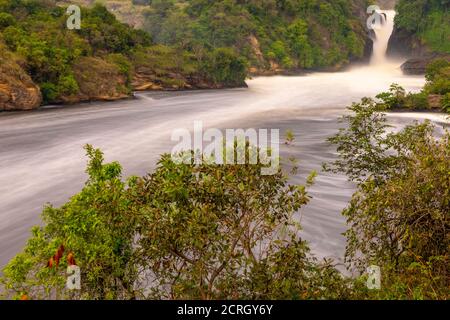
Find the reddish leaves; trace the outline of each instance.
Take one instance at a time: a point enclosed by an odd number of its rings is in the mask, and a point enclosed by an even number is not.
[[[69,265],[76,265],[75,258],[74,260],[74,255],[71,251],[67,256],[67,261]]]
[[[65,249],[65,247],[61,244],[58,248],[55,254],[48,260],[47,267],[49,268],[58,267],[60,261],[63,256]],[[70,253],[67,256],[67,261],[69,265],[76,265],[75,258],[74,260],[74,255],[72,252],[68,252]]]
[[[48,261],[47,266],[49,268],[53,268],[54,264],[54,261],[52,256]]]

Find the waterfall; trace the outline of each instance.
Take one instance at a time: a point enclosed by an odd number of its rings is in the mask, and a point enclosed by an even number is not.
[[[393,10],[380,10],[376,11],[381,15],[381,24],[377,24],[373,26],[373,30],[375,34],[375,38],[373,41],[373,51],[371,59],[371,65],[381,65],[387,63],[387,59],[386,54],[388,47],[389,40],[393,32],[394,26],[394,19],[397,13]]]

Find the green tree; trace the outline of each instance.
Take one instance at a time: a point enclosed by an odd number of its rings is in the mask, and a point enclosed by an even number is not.
[[[7,27],[12,26],[16,24],[16,19],[11,14],[4,12],[0,12],[0,29],[3,29]]]
[[[209,76],[215,82],[219,84],[221,83],[228,85],[242,84],[246,78],[247,70],[247,63],[246,59],[237,55],[232,49],[226,48],[219,48],[211,52],[206,61],[205,70]]]
[[[176,164],[169,155],[163,155],[154,172],[142,178],[130,178],[126,183],[121,180],[121,168],[118,163],[104,164],[101,152],[87,145],[89,179],[82,191],[58,209],[48,205],[43,212],[44,226],[33,228],[33,233],[24,250],[9,262],[3,271],[1,280],[6,296],[19,298],[24,294],[30,299],[141,299],[146,298],[169,299],[300,299],[347,298],[355,294],[349,280],[344,280],[330,261],[319,262],[310,253],[307,243],[299,237],[300,226],[295,212],[310,201],[306,189],[313,184],[315,173],[311,174],[304,186],[288,184],[288,178],[280,169],[273,176],[261,175],[262,164],[246,165]],[[64,289],[67,263],[76,263],[81,269],[81,290],[75,292]]]
[[[102,153],[88,145],[86,150],[90,160],[87,169],[89,179],[81,192],[71,198],[69,202],[59,208],[47,205],[42,215],[45,226],[32,228],[32,236],[23,251],[10,261],[3,271],[2,281],[7,294],[11,293],[19,297],[24,293],[31,299],[129,299],[137,297],[134,287],[138,274],[137,266],[133,259],[133,244],[136,234],[133,218],[128,210],[127,189],[132,182],[127,183],[121,182],[121,168],[118,163],[104,164]],[[68,257],[71,253],[81,270],[82,287],[80,291],[70,291],[65,288]],[[62,244],[65,250],[56,260],[54,254]]]
[[[353,105],[350,109],[353,113],[343,118],[350,125],[329,140],[337,146],[340,158],[326,169],[336,172],[346,173],[352,181],[357,182],[357,190],[348,206],[343,212],[349,228],[345,234],[347,238],[346,259],[347,264],[362,272],[370,265],[377,265],[381,267],[383,276],[382,290],[375,295],[379,298],[438,299],[447,299],[450,293],[448,268],[449,256],[448,248],[450,244],[448,234],[450,223],[450,132],[445,133],[443,137],[436,139],[433,135],[433,126],[428,122],[408,126],[399,132],[391,132],[383,114],[384,109],[371,100],[365,99],[361,103]]]
[[[289,26],[287,30],[287,34],[290,44],[291,49],[294,53],[296,57],[299,61],[299,66],[303,68],[309,68],[313,66],[314,62],[312,48],[309,42],[308,35],[308,25],[304,20],[298,19]]]

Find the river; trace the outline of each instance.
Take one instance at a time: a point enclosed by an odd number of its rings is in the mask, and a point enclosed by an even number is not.
[[[424,82],[423,77],[401,75],[400,62],[385,61],[367,66],[356,66],[346,71],[334,73],[315,73],[304,76],[282,77],[260,77],[248,81],[249,89],[211,90],[205,91],[137,94],[135,99],[104,103],[93,103],[59,107],[47,107],[31,112],[0,113],[0,268],[6,264],[25,244],[31,226],[41,223],[40,214],[46,202],[59,206],[81,189],[86,178],[85,170],[86,162],[83,147],[87,142],[104,150],[106,161],[117,160],[123,165],[125,175],[142,175],[152,170],[161,153],[170,151],[176,142],[169,141],[173,130],[181,128],[193,129],[193,122],[200,119],[205,127],[230,128],[279,128],[282,134],[288,129],[292,129],[295,135],[295,141],[291,146],[281,145],[281,157],[295,156],[300,162],[300,175],[292,180],[301,183],[307,173],[314,169],[319,170],[317,181],[311,191],[314,200],[300,212],[303,229],[301,236],[310,242],[313,253],[320,257],[330,257],[341,263],[346,242],[342,235],[346,228],[345,221],[340,213],[354,192],[354,186],[343,176],[320,172],[321,164],[336,158],[335,149],[326,142],[326,138],[335,133],[341,125],[337,120],[345,111],[346,106],[366,96],[372,97],[388,89],[391,83],[397,83],[412,91],[419,90]],[[435,113],[394,113],[388,117],[393,125],[402,126],[414,119],[431,118],[441,127],[449,124],[444,115]]]
[[[241,89],[167,93],[139,93],[136,99],[105,103],[94,103],[65,107],[47,107],[34,112],[0,113],[0,265],[2,266],[22,248],[29,235],[29,227],[40,223],[40,213],[45,202],[60,205],[81,188],[86,178],[85,169],[86,159],[82,145],[89,143],[104,150],[106,161],[118,160],[123,166],[125,175],[142,175],[151,170],[162,152],[170,152],[175,143],[170,141],[172,130],[179,128],[193,129],[194,120],[202,120],[205,127],[230,128],[279,128],[282,134],[288,129],[293,129],[296,139],[291,146],[281,145],[281,157],[296,156],[300,161],[300,182],[311,169],[320,169],[321,163],[335,158],[334,148],[324,141],[339,128],[338,117],[345,112],[345,107],[365,96],[373,96],[379,92],[387,89],[392,82],[399,83],[409,90],[418,90],[424,83],[423,77],[408,77],[401,74],[397,64],[389,68],[367,67],[356,67],[350,71],[335,73],[319,73],[298,77],[262,77],[248,81],[249,89]],[[341,259],[345,244],[341,234],[345,229],[345,222],[340,214],[354,190],[353,185],[347,182],[346,177],[320,172],[316,185],[310,190],[314,200],[302,210],[303,237],[311,242],[312,251],[319,256]],[[430,118],[438,122],[445,123],[444,116],[439,114],[396,113],[390,116],[392,124],[404,125],[416,118]]]

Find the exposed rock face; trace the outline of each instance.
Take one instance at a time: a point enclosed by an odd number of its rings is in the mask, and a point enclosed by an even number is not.
[[[426,73],[426,68],[429,63],[438,58],[442,58],[446,59],[450,62],[450,55],[440,54],[430,54],[430,55],[422,57],[414,58],[412,58],[406,61],[401,67],[402,70],[404,74],[413,75],[422,75]]]
[[[59,98],[59,103],[75,103],[85,101],[91,101],[96,100],[111,101],[125,98],[129,96],[129,91],[127,87],[127,80],[125,75],[121,74],[116,66],[99,58],[93,57],[81,57],[75,64],[73,68],[74,72],[74,75],[79,87],[79,93],[75,95],[63,96]]]
[[[440,95],[429,95],[427,99],[428,99],[428,104],[430,108],[435,109],[441,109],[442,107],[442,96]]]
[[[388,50],[387,54],[392,57],[426,57],[432,53],[429,48],[425,45],[412,33],[402,29],[395,28],[391,37],[389,41]]]
[[[156,75],[154,69],[143,66],[136,68],[131,85],[134,91],[160,90],[160,91],[183,90],[208,89],[216,89],[236,87],[247,87],[247,83],[243,82],[232,86],[228,86],[207,81],[204,77],[197,75],[184,76],[184,75],[177,73],[171,73],[163,75]]]
[[[141,0],[134,3],[130,0],[126,1],[120,0],[118,1],[101,1],[102,4],[106,6],[108,10],[114,14],[119,20],[135,28],[141,28],[144,24],[144,14],[147,8],[146,4],[152,2],[148,0]],[[83,6],[90,6],[94,5],[98,1],[94,0],[56,0],[57,4],[64,6],[75,4]]]
[[[391,10],[395,9],[396,3],[397,5],[397,0],[378,0],[376,1],[377,5],[379,5],[381,9],[386,10]]]
[[[39,87],[33,83],[31,79],[15,60],[12,54],[8,51],[6,49],[2,43],[0,43],[0,111],[27,110],[38,108],[42,101],[42,96]]]
[[[427,64],[428,64],[428,61],[423,58],[412,58],[414,59],[410,59],[404,63],[401,67],[402,70],[404,74],[413,75],[421,75],[425,73]]]

